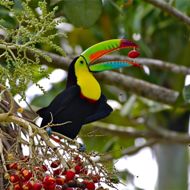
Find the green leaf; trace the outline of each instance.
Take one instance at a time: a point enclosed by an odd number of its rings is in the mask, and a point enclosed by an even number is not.
[[[190,103],[190,85],[188,85],[184,87],[183,92],[183,97],[185,101],[185,102]]]
[[[102,11],[102,1],[100,0],[76,0],[64,0],[63,4],[63,8],[65,16],[66,16],[71,23],[78,27],[83,27],[87,28],[93,25],[97,20],[100,16]]]
[[[176,3],[176,8],[180,10],[181,11],[186,12],[190,10],[190,1],[182,0],[177,0],[175,1]]]

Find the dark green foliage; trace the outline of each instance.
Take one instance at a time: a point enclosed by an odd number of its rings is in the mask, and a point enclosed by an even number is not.
[[[76,0],[64,0],[63,3],[63,10],[65,15],[71,23],[78,27],[82,27],[86,28],[92,26],[97,20],[99,18],[102,11],[102,1],[100,0]]]

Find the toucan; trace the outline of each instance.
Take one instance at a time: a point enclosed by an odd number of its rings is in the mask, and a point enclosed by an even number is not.
[[[134,62],[129,60],[121,61],[113,61],[103,62],[97,63],[97,59],[108,53],[124,48],[132,48],[134,49],[138,47],[135,43],[126,39],[112,39],[101,42],[90,47],[73,60],[69,66],[66,87],[61,93],[57,95],[49,105],[37,111],[37,112],[42,119],[41,127],[48,125],[51,121],[51,124],[59,124],[51,127],[53,131],[60,133],[72,139],[74,139],[78,134],[82,126],[88,123],[104,118],[110,114],[113,110],[107,103],[107,98],[103,94],[99,83],[93,75],[94,72],[99,72],[107,70],[116,69],[124,67],[133,66],[138,66],[138,64]]]

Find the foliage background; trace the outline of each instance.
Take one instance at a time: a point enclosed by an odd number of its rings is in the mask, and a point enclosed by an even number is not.
[[[190,2],[186,0],[166,0],[160,1],[163,6],[159,7],[159,1],[153,0],[66,0],[62,1],[48,0],[44,3],[40,1],[16,1],[0,1],[0,76],[2,84],[7,84],[7,78],[13,95],[19,93],[25,99],[25,90],[33,83],[43,90],[43,86],[39,86],[38,81],[49,74],[56,68],[62,68],[66,70],[69,62],[83,50],[94,44],[104,40],[123,37],[136,40],[140,47],[141,57],[138,61],[146,66],[147,73],[136,68],[124,69],[117,76],[124,75],[127,82],[135,86],[131,87],[123,85],[120,77],[114,79],[115,74],[111,72],[96,76],[100,81],[104,95],[120,104],[119,108],[115,110],[113,114],[99,123],[92,124],[82,129],[80,135],[89,150],[94,150],[104,154],[106,163],[112,168],[115,160],[127,155],[134,154],[146,146],[151,146],[154,154],[157,159],[159,171],[157,189],[163,190],[172,189],[188,189],[188,173],[187,169],[189,164],[188,151],[189,136],[187,136],[189,115],[189,88],[184,86],[186,77],[189,73],[190,47],[189,17],[182,19],[169,11],[173,8],[185,15],[190,15]],[[35,97],[30,104],[36,109],[49,104],[53,97],[64,88],[66,79],[55,85],[41,97]],[[125,182],[130,180],[127,176],[132,175],[127,171],[118,173]],[[144,137],[145,141],[136,147],[135,142],[140,137]],[[158,85],[158,90],[152,93],[152,84]],[[137,84],[134,78],[148,82]],[[127,51],[121,50],[120,55],[126,55]],[[168,93],[164,94],[161,87],[165,88]],[[140,88],[148,89],[145,94]],[[156,59],[161,60],[161,64],[156,63]],[[115,125],[114,130],[109,124]],[[166,173],[172,168],[173,172]],[[164,7],[169,7],[169,10]]]

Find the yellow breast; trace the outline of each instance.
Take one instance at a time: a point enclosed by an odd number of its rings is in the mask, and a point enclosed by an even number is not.
[[[95,100],[95,101],[99,99],[101,95],[101,90],[100,86],[98,82],[93,75],[89,72],[83,71],[85,72],[80,72],[79,76],[78,74],[77,77],[77,83],[80,87],[82,95],[89,99],[94,100]]]

